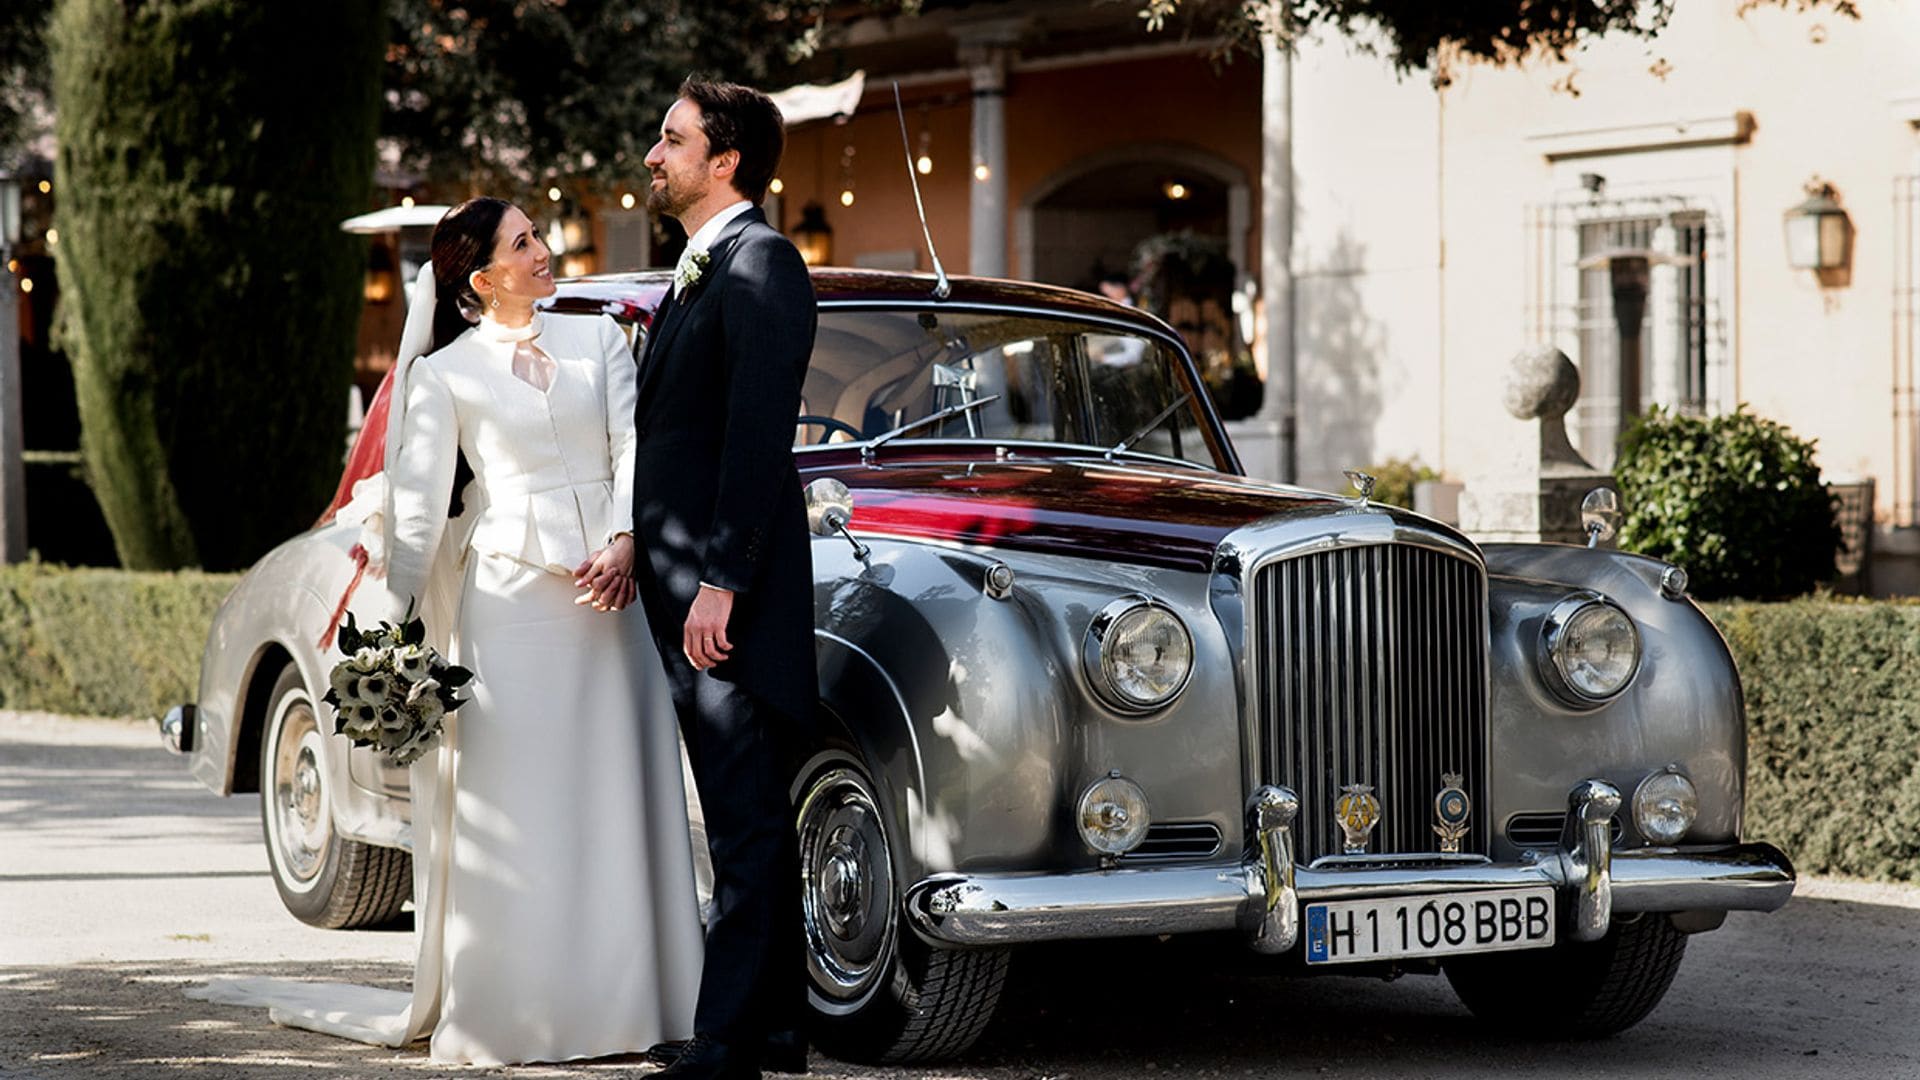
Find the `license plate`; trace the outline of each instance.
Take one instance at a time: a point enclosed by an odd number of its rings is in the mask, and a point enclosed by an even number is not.
[[[1332,964],[1384,959],[1512,950],[1551,946],[1554,942],[1554,901],[1551,887],[1539,887],[1308,904],[1305,910],[1305,951],[1309,964]]]

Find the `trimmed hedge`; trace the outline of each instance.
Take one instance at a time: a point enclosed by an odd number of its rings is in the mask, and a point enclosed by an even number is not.
[[[197,696],[200,659],[214,611],[238,580],[238,576],[195,572],[143,573],[104,569],[70,569],[29,562],[0,568],[0,708],[77,714],[154,716]]]
[[[1749,716],[1747,836],[1782,847],[1802,872],[1905,881],[1920,880],[1920,604],[1822,598],[1780,603],[1726,602],[1705,606],[1728,640],[1742,673]],[[238,576],[192,572],[146,573],[27,564],[0,568],[0,708],[100,715],[154,715],[197,694],[198,667],[211,617]]]
[[[1773,843],[1789,854],[1802,872],[1904,881],[1920,880],[1920,604],[1820,598],[1769,604],[1735,602],[1707,605],[1707,611],[1724,633],[1741,670],[1749,715],[1747,837]]]

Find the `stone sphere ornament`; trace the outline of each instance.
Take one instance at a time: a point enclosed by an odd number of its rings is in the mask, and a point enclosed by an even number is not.
[[[1560,349],[1544,344],[1523,349],[1514,357],[1504,391],[1504,404],[1511,415],[1521,420],[1553,420],[1564,416],[1578,400],[1581,374],[1573,363]]]

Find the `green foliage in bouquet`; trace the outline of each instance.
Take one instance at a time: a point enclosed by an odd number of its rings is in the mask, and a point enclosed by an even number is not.
[[[1796,437],[1785,426],[1741,410],[1707,419],[1668,413],[1655,406],[1624,433],[1614,469],[1627,512],[1618,540],[1619,547],[1660,558],[1686,568],[1694,595],[1704,598],[1778,599],[1806,593],[1835,573],[1835,555],[1841,544],[1832,497],[1814,460],[1815,442]]]
[[[335,733],[345,735],[356,745],[375,746],[392,765],[408,766],[435,746],[443,730],[444,716],[465,700],[459,692],[473,677],[471,670],[448,664],[426,641],[425,624],[409,610],[398,625],[382,621],[374,629],[360,630],[350,611],[339,631],[338,644],[345,657],[332,670],[329,689],[322,699],[335,710]]]
[[[377,0],[341,0],[319,17],[306,5],[227,0],[58,0],[48,30],[57,116],[61,305],[58,336],[72,363],[87,472],[123,564],[132,569],[242,569],[279,541],[312,525],[338,478],[367,254],[365,239],[340,232],[339,223],[370,205],[386,22]]]

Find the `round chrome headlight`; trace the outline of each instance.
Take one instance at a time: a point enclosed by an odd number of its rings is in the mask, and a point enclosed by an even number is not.
[[[1671,770],[1665,770],[1647,776],[1636,788],[1631,802],[1636,829],[1651,843],[1664,845],[1678,842],[1691,827],[1698,813],[1698,796],[1695,787],[1685,775]]]
[[[1640,662],[1640,640],[1633,620],[1617,606],[1590,593],[1563,600],[1547,617],[1543,638],[1544,652],[1543,675],[1558,694],[1574,705],[1593,705],[1616,695],[1630,683]]]
[[[1164,706],[1179,694],[1193,668],[1193,642],[1183,622],[1172,611],[1149,600],[1130,598],[1114,602],[1097,615],[1088,629],[1083,660],[1091,683],[1107,704],[1126,712],[1147,712]]]
[[[1110,855],[1123,854],[1137,846],[1145,836],[1151,820],[1144,792],[1136,783],[1116,774],[1097,781],[1084,792],[1078,804],[1078,821],[1080,833],[1087,844],[1096,851]]]

